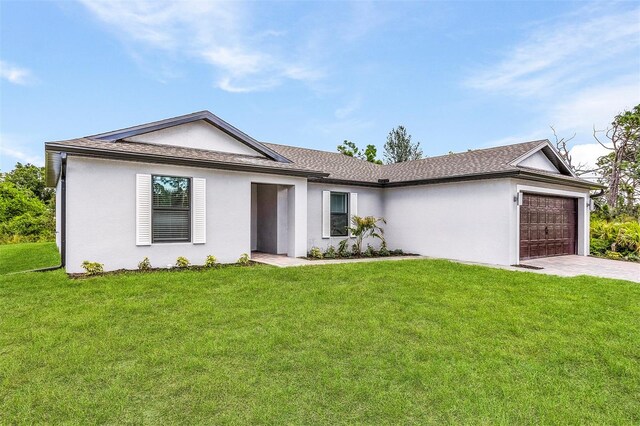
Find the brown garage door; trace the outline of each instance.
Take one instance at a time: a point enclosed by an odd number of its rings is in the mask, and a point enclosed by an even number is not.
[[[531,194],[523,194],[523,203],[520,208],[520,259],[527,259],[541,257],[575,254],[577,237],[577,199]]]

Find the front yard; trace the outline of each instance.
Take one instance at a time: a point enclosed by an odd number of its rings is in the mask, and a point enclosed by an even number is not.
[[[264,266],[198,271],[133,273],[71,281],[62,271],[0,275],[0,423],[319,423],[333,423],[639,424],[640,416],[640,284],[587,277],[565,278],[499,270],[432,260],[411,260],[278,269]],[[16,269],[2,264],[4,272]]]

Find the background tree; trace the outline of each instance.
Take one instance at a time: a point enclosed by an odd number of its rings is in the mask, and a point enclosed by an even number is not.
[[[387,140],[384,146],[384,157],[387,164],[407,161],[421,159],[423,155],[422,151],[420,147],[420,142],[414,143],[411,142],[411,135],[408,134],[404,126],[401,125],[396,128],[392,129],[387,136]]]
[[[23,165],[18,162],[14,170],[4,173],[0,173],[0,243],[9,242],[22,242],[52,240],[55,235],[55,191],[46,187],[44,180],[44,169],[30,164]]]
[[[565,161],[567,164],[578,176],[593,172],[595,171],[589,168],[587,164],[583,163],[574,164],[572,160],[572,156],[570,155],[570,151],[567,145],[570,141],[574,139],[576,135],[576,132],[569,138],[559,138],[554,127],[549,125],[553,133],[555,141],[556,150]]]
[[[639,186],[640,158],[639,154],[640,146],[640,103],[630,111],[625,111],[615,117],[609,128],[599,131],[594,128],[593,135],[597,142],[611,152],[607,155],[600,157],[597,164],[600,170],[600,182],[607,185],[606,196],[607,206],[612,210],[621,209],[634,211],[640,199]],[[608,139],[607,144],[601,141],[602,137]]]
[[[371,144],[367,145],[364,151],[361,151],[354,142],[346,140],[342,144],[337,147],[338,152],[348,156],[362,159],[372,163],[378,164],[382,164],[382,161],[377,159],[377,148]]]

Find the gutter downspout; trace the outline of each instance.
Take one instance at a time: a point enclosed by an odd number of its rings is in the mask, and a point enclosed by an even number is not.
[[[61,221],[60,226],[60,247],[61,261],[59,265],[55,266],[32,270],[26,272],[43,272],[55,270],[63,268],[66,266],[66,179],[67,157],[67,152],[60,152],[61,160],[61,172],[60,177],[61,181],[60,198]]]

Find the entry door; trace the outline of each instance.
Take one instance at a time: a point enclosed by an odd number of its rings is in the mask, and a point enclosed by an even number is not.
[[[520,207],[520,259],[528,259],[542,257],[576,254],[577,234],[577,199],[534,194],[523,194],[523,203]]]

